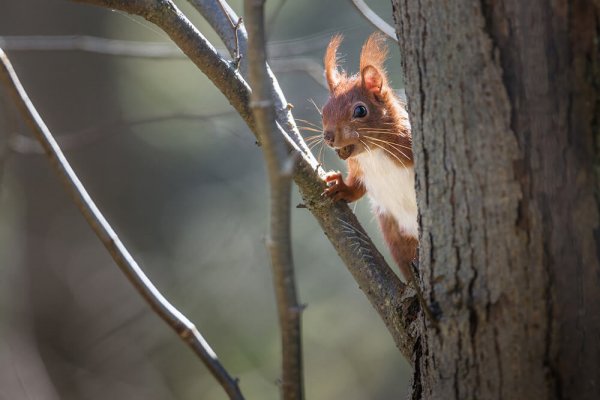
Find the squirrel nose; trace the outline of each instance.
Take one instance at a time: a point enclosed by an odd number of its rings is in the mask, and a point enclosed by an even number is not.
[[[324,131],[324,140],[329,144],[333,144],[334,140],[334,133],[331,131]]]

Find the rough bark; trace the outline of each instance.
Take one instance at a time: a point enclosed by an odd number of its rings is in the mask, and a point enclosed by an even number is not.
[[[415,366],[412,399],[600,399],[600,307],[599,224],[596,168],[598,156],[600,80],[599,53],[600,30],[598,1],[495,0],[442,2],[434,0],[392,0],[401,51],[414,141],[418,197],[421,219],[420,277],[426,297],[438,314],[440,330],[423,330],[413,349]]]

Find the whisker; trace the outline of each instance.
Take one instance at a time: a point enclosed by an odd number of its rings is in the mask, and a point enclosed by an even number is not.
[[[358,139],[360,143],[364,146],[368,153],[372,155],[372,152],[370,148],[367,143],[364,142],[361,138],[361,137],[360,133],[355,130],[354,132],[358,135]]]
[[[301,121],[299,122],[305,123],[309,125],[318,128],[322,128],[319,125],[311,121],[306,120],[298,118],[296,118],[296,121]]]
[[[315,135],[311,135],[304,138],[305,140],[322,139],[324,138],[323,134],[317,134]]]
[[[317,129],[312,127],[304,127],[301,126],[297,127],[301,130],[304,130],[314,132],[322,132],[322,130],[321,129]]]
[[[393,157],[405,168],[406,168],[406,166],[405,164],[400,157],[399,157],[390,150],[386,148],[375,143],[371,143],[374,144],[382,149]]]
[[[320,165],[324,165],[323,162],[323,155],[324,143],[325,142],[321,141],[321,146],[318,155],[317,159]]]
[[[309,149],[312,153],[313,152],[317,151],[315,149],[316,146],[320,144],[321,143],[316,143],[314,144],[310,146],[309,145]]]
[[[321,143],[321,140],[314,140],[309,143],[307,143],[307,147],[308,145],[310,149],[311,148],[317,144]]]
[[[396,143],[389,141],[377,138],[370,136],[365,136],[367,139],[376,141],[380,142],[394,146],[396,145]]]
[[[376,131],[387,132],[397,134],[399,133],[395,130],[384,128],[380,128],[364,127],[360,127],[355,130],[362,131]]]
[[[360,132],[365,133],[378,133],[393,136],[400,137],[400,135],[396,132],[383,130],[365,129],[363,130],[359,130]]]
[[[402,160],[388,149],[374,142],[370,143],[378,147],[379,147],[398,160],[403,167],[406,168],[406,166]]]
[[[315,102],[312,98],[307,100],[312,103],[316,109],[320,116],[321,114],[322,116],[322,111],[316,104]]]
[[[317,134],[315,135],[311,135],[306,137],[302,137],[306,140],[315,138],[324,136],[321,134]]]
[[[313,148],[317,145],[322,143],[322,141],[318,140],[316,140],[312,142],[308,145],[309,149],[313,150],[311,149]]]
[[[409,158],[403,152],[400,148],[411,149],[410,147],[406,146],[404,146],[400,144],[385,140],[368,136],[366,136],[366,138],[384,143],[389,145],[393,147],[403,155],[404,157]]]
[[[396,122],[379,122],[380,124],[387,125],[391,125],[396,126],[399,124]]]
[[[396,132],[386,131],[367,130],[365,132],[367,133],[370,132],[381,134],[390,135],[398,137],[405,137]]]
[[[410,147],[403,145],[399,143],[393,142],[390,140],[382,139],[377,137],[366,135],[364,135],[365,138],[379,142],[385,143],[391,145],[389,146],[394,146],[400,148],[410,148]]]
[[[398,130],[395,126],[385,127],[374,127],[360,126],[359,128],[365,129],[370,128],[379,129],[396,130],[396,131]],[[384,123],[383,125],[385,125]]]
[[[357,129],[366,130],[371,129],[378,130],[382,130],[394,132],[399,132],[399,128],[398,130],[397,127],[393,126],[387,127],[373,127],[365,126],[361,126]]]
[[[372,136],[364,135],[365,138],[368,138],[374,140],[379,141],[395,146],[399,148],[403,148],[405,149],[412,150],[412,147],[400,144],[400,143],[393,142],[386,140],[378,138],[376,138]]]
[[[363,145],[367,151],[368,153],[372,155],[372,151],[369,147],[367,143],[366,143],[361,139],[359,137],[359,140]]]

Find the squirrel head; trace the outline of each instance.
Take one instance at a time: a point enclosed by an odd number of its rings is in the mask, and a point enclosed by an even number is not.
[[[360,70],[358,74],[349,76],[342,70],[338,70],[338,60],[337,51],[343,39],[341,35],[337,35],[332,38],[327,48],[324,59],[326,80],[330,91],[330,96],[322,111],[324,140],[331,147],[335,148],[340,158],[345,159],[359,154],[366,150],[366,143],[360,138],[367,135],[374,136],[380,136],[385,131],[394,131],[394,124],[398,122],[401,112],[399,102],[389,85],[384,65],[388,52],[384,36],[378,33],[373,33],[363,45],[360,57]]]

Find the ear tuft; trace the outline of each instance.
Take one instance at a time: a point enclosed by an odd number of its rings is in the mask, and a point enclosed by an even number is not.
[[[378,32],[371,34],[363,46],[360,58],[360,72],[369,65],[372,65],[382,71],[384,70],[384,64],[388,54],[388,48],[385,42],[385,36],[382,34]]]
[[[336,34],[330,41],[325,54],[324,61],[325,69],[325,73],[330,92],[334,92],[335,88],[339,83],[342,77],[338,71],[337,58],[337,51],[344,37],[340,34]]]
[[[384,64],[388,53],[388,49],[385,43],[385,37],[379,33],[373,33],[368,39],[363,46],[360,59],[360,70],[363,87],[370,92],[379,95],[383,92],[387,84],[387,77],[385,71]]]

